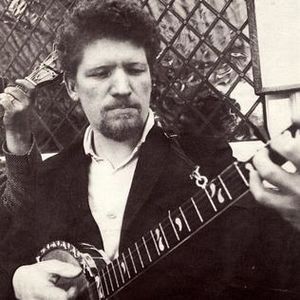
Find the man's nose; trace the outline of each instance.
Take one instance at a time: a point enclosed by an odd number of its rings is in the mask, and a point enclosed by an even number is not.
[[[129,74],[126,74],[125,70],[119,69],[120,70],[116,70],[114,75],[112,79],[112,86],[111,91],[112,95],[116,96],[117,95],[122,96],[126,96],[130,95],[132,91],[130,83],[130,79],[128,75]]]

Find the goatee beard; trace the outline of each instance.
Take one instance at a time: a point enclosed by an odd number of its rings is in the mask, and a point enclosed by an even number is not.
[[[124,120],[113,120],[109,121],[104,119],[101,123],[99,128],[101,133],[106,137],[113,140],[118,142],[122,142],[135,138],[141,134],[144,124],[144,123],[141,117],[135,118],[129,117],[126,121],[125,117]]]

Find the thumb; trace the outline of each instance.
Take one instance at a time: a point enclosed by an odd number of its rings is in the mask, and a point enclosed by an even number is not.
[[[29,90],[33,90],[35,87],[35,85],[26,79],[16,79],[16,84],[20,85],[28,89]]]
[[[79,292],[76,288],[76,287],[73,286],[71,287],[67,290],[67,299],[76,299],[76,296],[77,298]]]
[[[50,274],[54,274],[60,276],[60,277],[71,278],[78,276],[82,271],[82,269],[78,266],[72,265],[74,264],[64,262],[57,260],[47,260],[49,261],[45,261],[38,263],[40,264],[40,268]]]
[[[17,79],[15,82],[17,85],[25,95],[29,97],[33,94],[35,89],[35,85],[31,82],[26,79]]]

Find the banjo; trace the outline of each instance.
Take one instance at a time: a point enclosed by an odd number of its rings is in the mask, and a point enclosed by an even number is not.
[[[199,166],[194,170],[191,177],[201,189],[194,195],[182,203],[179,207],[174,210],[166,212],[165,218],[150,229],[115,259],[110,262],[105,256],[104,252],[88,244],[79,244],[75,246],[65,241],[54,241],[47,244],[40,252],[37,257],[37,262],[53,259],[57,259],[80,267],[82,271],[78,277],[71,280],[63,278],[59,278],[55,285],[66,290],[75,285],[79,291],[78,299],[87,299],[91,300],[110,299],[114,297],[125,287],[155,264],[172,252],[223,213],[249,192],[247,163],[251,163],[251,159],[246,163],[235,162],[229,166],[215,178],[210,181],[199,172]],[[272,152],[273,161],[281,165],[286,160],[277,153]],[[296,131],[296,127],[292,125],[288,129],[293,135]]]
[[[200,188],[198,192],[184,202],[174,210],[166,212],[165,218],[152,227],[115,259],[111,261],[107,259],[104,252],[89,244],[81,243],[75,246],[65,241],[54,241],[47,244],[39,253],[36,259],[39,262],[56,259],[81,267],[82,271],[76,278],[68,279],[61,277],[57,279],[56,285],[66,290],[75,285],[78,290],[78,300],[82,299],[97,300],[113,298],[126,286],[180,246],[217,218],[249,192],[249,182],[248,171],[246,167],[247,163],[251,163],[251,159],[245,163],[235,162],[228,167],[211,181],[201,174],[198,165],[191,176]],[[25,79],[33,82],[37,85],[57,77],[59,72],[54,71],[55,54],[52,53],[41,66]],[[285,162],[284,158],[271,151],[272,160],[281,165]],[[292,124],[287,130],[294,135],[298,129]],[[296,108],[299,101],[298,92],[292,100]]]
[[[249,192],[249,175],[246,166],[253,160],[251,159],[246,162],[234,162],[210,182],[200,171],[200,167],[196,167],[191,176],[199,187],[199,191],[174,210],[165,212],[165,218],[146,232],[114,260],[109,261],[102,250],[97,249],[91,245],[80,243],[76,246],[64,241],[54,241],[49,243],[41,250],[36,259],[40,262],[53,259],[57,259],[80,267],[83,271],[74,279],[58,278],[56,285],[66,290],[75,285],[78,290],[78,299],[100,300],[113,298],[126,286],[180,246],[221,215]],[[251,41],[256,41],[257,37],[253,3],[264,5],[263,1],[250,0],[249,5],[249,14],[254,26],[250,26]],[[292,112],[297,113],[300,101],[299,92],[293,92],[291,96]],[[270,158],[280,166],[284,163],[285,159],[270,149]],[[297,125],[292,125],[286,130],[295,135],[297,129]],[[257,56],[257,44],[253,44],[251,49],[254,50],[253,57]],[[267,93],[270,89],[264,90],[259,86],[258,92]],[[280,92],[281,83],[275,89],[270,92]],[[258,65],[255,61],[252,61],[255,69]],[[262,77],[257,83],[262,83]],[[273,26],[268,25],[267,30]],[[280,0],[283,4],[286,0]],[[262,12],[268,11],[262,8]],[[300,120],[298,116],[294,120]],[[272,43],[270,49],[274,48]],[[266,147],[270,148],[267,143]],[[296,88],[300,89],[300,85]]]

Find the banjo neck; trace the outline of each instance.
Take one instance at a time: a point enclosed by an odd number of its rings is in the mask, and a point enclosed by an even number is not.
[[[109,299],[113,297],[121,290],[135,279],[178,247],[185,242],[233,205],[249,192],[249,181],[248,171],[246,168],[247,163],[251,163],[252,158],[246,162],[235,162],[229,166],[220,174],[216,178],[209,182],[206,177],[201,175],[198,168],[194,174],[196,180],[196,184],[201,188],[197,193],[184,202],[176,210],[168,211],[165,218],[136,241],[116,258],[99,271],[99,285],[98,290],[100,295],[100,299]],[[281,165],[286,161],[282,156],[270,150],[273,161]],[[297,126],[291,125],[287,130],[294,134]],[[265,147],[270,148],[268,144]]]
[[[153,265],[169,254],[199,231],[230,207],[248,192],[248,172],[245,168],[245,164],[235,162],[227,168],[211,182],[204,183],[203,188],[192,197],[191,197],[175,210],[168,211],[165,218],[154,227],[144,234],[140,239],[135,242],[110,263],[100,270],[100,294],[104,299],[108,299],[115,295],[132,281],[143,273]]]
[[[83,299],[96,300],[113,298],[125,287],[155,264],[171,253],[232,206],[249,192],[249,181],[248,171],[246,167],[247,163],[251,163],[252,158],[246,162],[235,162],[229,166],[215,178],[210,181],[199,173],[199,166],[192,174],[200,188],[197,193],[185,201],[178,207],[174,210],[166,212],[166,217],[137,240],[114,260],[103,264],[104,259],[101,251],[90,245],[84,244],[85,248],[83,252],[79,252],[73,245],[63,241],[54,241],[45,246],[40,252],[37,261],[57,258],[55,253],[62,249],[67,252],[77,260],[85,273],[87,278],[85,283],[81,285],[78,300]],[[272,155],[272,159],[281,165],[287,161],[284,158],[270,150]],[[295,134],[297,127],[292,124],[287,130]],[[266,147],[270,148],[267,143]]]

